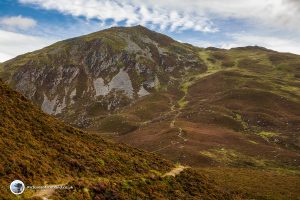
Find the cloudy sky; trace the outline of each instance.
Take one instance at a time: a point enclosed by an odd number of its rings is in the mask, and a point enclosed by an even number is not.
[[[113,26],[133,26],[139,24],[168,35],[179,41],[189,43],[203,47],[213,46],[223,48],[229,48],[238,46],[257,45],[284,52],[289,52],[300,54],[300,0],[184,0],[87,0],[0,0],[0,62],[10,59],[20,54],[38,49],[60,40],[93,32]]]

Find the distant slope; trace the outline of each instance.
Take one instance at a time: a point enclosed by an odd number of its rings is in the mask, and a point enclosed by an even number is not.
[[[174,178],[164,177],[161,176],[167,172],[171,171],[175,166],[170,162],[162,159],[153,154],[120,144],[113,143],[96,135],[88,134],[73,128],[46,114],[38,109],[23,96],[11,90],[0,80],[0,179],[1,183],[0,194],[0,199],[18,199],[9,192],[9,183],[17,178],[24,181],[26,185],[42,185],[47,184],[52,185],[67,184],[76,188],[74,190],[56,191],[52,194],[57,199],[104,199],[152,198],[187,199],[197,196],[201,196],[205,199],[232,199],[229,195],[217,190],[207,179],[197,172],[187,170]],[[35,196],[34,192],[27,189],[21,197],[28,198]]]

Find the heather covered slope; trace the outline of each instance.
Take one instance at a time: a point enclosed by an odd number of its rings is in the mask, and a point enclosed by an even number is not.
[[[189,199],[195,196],[202,196],[206,199],[231,199],[231,197],[218,190],[209,182],[207,178],[196,172],[190,170],[184,171],[179,177],[163,177],[162,175],[175,167],[171,162],[164,160],[153,154],[124,145],[114,143],[95,135],[88,134],[73,128],[44,113],[37,108],[23,96],[11,90],[0,81],[0,133],[1,137],[0,144],[0,178],[1,182],[0,193],[0,199],[18,199],[9,192],[9,183],[16,178],[24,181],[26,185],[42,185],[47,184],[52,185],[67,184],[74,187],[75,190],[55,192],[51,195],[59,199],[73,198],[78,199],[110,199],[115,198],[119,199],[145,198]],[[35,196],[35,191],[26,190],[21,197],[28,198]]]

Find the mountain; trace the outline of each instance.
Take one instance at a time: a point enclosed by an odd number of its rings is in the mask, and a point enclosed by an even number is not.
[[[108,134],[115,140],[133,145],[151,152],[158,153],[176,162],[196,166],[223,166],[269,168],[299,169],[300,163],[300,56],[287,53],[280,53],[260,47],[244,47],[227,50],[214,48],[200,48],[178,42],[168,37],[139,26],[126,28],[122,27],[112,28],[84,36],[63,41],[37,51],[19,56],[0,65],[0,76],[9,86],[23,94],[46,112],[68,123],[84,129],[95,134]]]
[[[217,188],[202,174],[194,170],[177,167],[169,161],[160,158],[156,155],[124,145],[115,143],[96,135],[86,133],[71,127],[52,117],[42,112],[22,95],[10,89],[0,80],[0,150],[0,179],[1,183],[0,194],[0,199],[39,199],[43,197],[58,199],[139,199],[189,199],[193,198],[214,199],[233,199],[233,196]],[[74,187],[72,190],[47,190],[43,192],[26,189],[23,195],[16,197],[9,190],[9,183],[16,179],[24,181],[26,186],[33,185],[37,186],[50,185]]]
[[[180,77],[186,70],[202,72],[206,70],[205,66],[192,46],[179,43],[166,36],[151,31],[141,26],[130,28],[114,28],[94,33],[89,35],[60,42],[38,51],[20,56],[3,64],[3,73],[1,77],[11,86],[41,107],[47,113],[58,116],[68,122],[84,128],[92,126],[94,119],[108,114],[130,104],[140,97],[146,96],[156,89],[167,85],[171,78]]]

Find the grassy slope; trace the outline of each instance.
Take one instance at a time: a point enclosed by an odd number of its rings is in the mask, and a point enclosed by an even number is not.
[[[207,199],[231,199],[232,197],[215,188],[207,179],[197,172],[189,170],[174,178],[161,176],[175,167],[171,162],[164,160],[153,154],[123,145],[114,143],[95,135],[88,134],[68,126],[56,119],[43,113],[22,96],[11,90],[0,81],[0,133],[1,137],[0,144],[0,178],[1,182],[0,193],[0,198],[15,199],[9,191],[8,184],[15,179],[23,180],[26,185],[63,184],[72,185],[76,189],[53,194],[57,200],[69,198],[84,199],[94,198],[111,199],[115,196],[119,199],[146,198],[168,198],[173,199],[177,197],[183,199],[189,199],[195,196],[203,196]],[[21,197],[28,198],[34,195],[33,191],[27,190]]]

